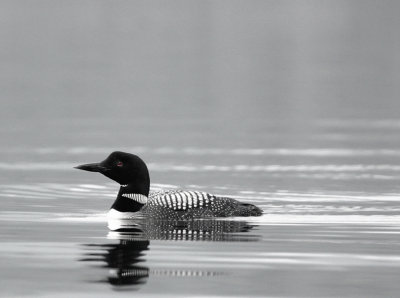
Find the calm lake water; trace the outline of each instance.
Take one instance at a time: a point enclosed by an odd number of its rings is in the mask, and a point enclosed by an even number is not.
[[[0,124],[0,297],[99,297],[122,296],[157,297],[219,296],[230,297],[396,297],[400,291],[398,276],[400,268],[400,117],[398,3],[394,1],[167,1],[2,1],[0,7],[1,21]],[[105,214],[115,198],[119,186],[102,176],[73,169],[78,164],[100,161],[115,149],[139,154],[148,163],[153,189],[178,188],[206,191],[229,196],[259,205],[264,211],[263,217],[219,219],[189,222],[139,222],[128,232],[109,231]]]

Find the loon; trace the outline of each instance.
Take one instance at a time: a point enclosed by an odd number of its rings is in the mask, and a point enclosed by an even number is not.
[[[115,181],[120,184],[120,188],[117,197],[108,213],[108,218],[124,218],[147,217],[155,219],[174,220],[181,220],[197,218],[224,217],[237,216],[261,216],[262,210],[254,205],[243,203],[231,198],[213,195],[205,192],[195,191],[170,190],[155,192],[150,192],[150,178],[148,169],[144,161],[139,157],[133,154],[118,151],[114,151],[105,160],[99,163],[84,164],[74,167],[78,169],[93,172],[98,172]]]

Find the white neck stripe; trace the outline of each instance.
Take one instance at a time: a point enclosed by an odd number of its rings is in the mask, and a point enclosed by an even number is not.
[[[125,193],[127,194],[122,194],[122,196],[133,200],[142,204],[147,204],[148,200],[148,199],[145,195],[132,193]]]

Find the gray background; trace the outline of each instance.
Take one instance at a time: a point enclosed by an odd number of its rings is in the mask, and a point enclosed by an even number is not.
[[[84,121],[131,120],[130,141],[143,142],[134,132],[139,129],[149,134],[162,130],[174,143],[177,130],[165,128],[165,122],[183,119],[182,126],[190,125],[183,120],[196,120],[210,123],[210,128],[219,130],[222,125],[239,125],[255,119],[283,120],[295,129],[307,120],[343,117],[347,119],[397,117],[399,105],[399,20],[397,13],[399,4],[395,1],[184,1],[1,1],[0,8],[0,60],[1,117],[3,134],[17,128],[30,132],[31,136],[15,134],[7,142],[20,146],[33,144],[27,139],[34,138],[41,144],[59,144],[73,130],[72,142],[85,142],[78,134],[94,131],[81,126],[78,132],[68,122]],[[61,133],[50,131],[40,132],[41,126],[61,126]],[[134,119],[146,119],[142,126],[138,127]],[[110,134],[109,143],[116,141]]]
[[[0,6],[0,297],[64,297],[158,296],[186,297],[190,295],[236,297],[395,297],[399,294],[400,242],[400,198],[399,37],[399,1],[393,1],[78,1],[4,1]],[[260,206],[265,214],[261,217],[247,219],[253,229],[233,235],[234,241],[184,241],[151,239],[148,250],[141,253],[137,265],[148,269],[150,274],[134,287],[112,286],[108,280],[110,266],[100,259],[110,257],[107,247],[120,243],[109,235],[105,214],[115,197],[118,186],[100,175],[74,170],[73,165],[103,160],[112,150],[122,150],[138,154],[148,163],[153,188],[179,187],[229,196]],[[190,278],[176,272],[199,272],[204,275]]]

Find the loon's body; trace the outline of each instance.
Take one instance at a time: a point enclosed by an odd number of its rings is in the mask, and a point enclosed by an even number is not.
[[[230,198],[213,195],[205,192],[194,191],[172,190],[157,192],[150,192],[150,180],[147,167],[143,161],[137,156],[132,154],[121,152],[113,152],[107,159],[99,163],[81,165],[76,168],[88,171],[99,172],[117,182],[121,185],[118,195],[108,214],[109,217],[115,218],[149,217],[157,219],[164,219],[173,220],[197,218],[223,217],[236,216],[258,216],[262,214],[261,209],[251,204],[242,203],[234,199]]]
[[[217,217],[242,216],[261,215],[261,210],[251,204],[245,204],[231,198],[217,196],[205,192],[176,190],[169,190],[158,192],[150,192],[148,197],[135,194],[125,193],[122,185],[122,195],[116,200],[107,216],[111,218],[115,217],[119,218],[123,217],[127,218],[148,216],[152,218],[163,219],[179,219],[202,218]],[[126,210],[136,210],[136,208],[126,208],[125,204],[127,205],[136,204],[133,202],[139,202],[143,203],[143,207],[137,211],[130,211],[126,212]]]

